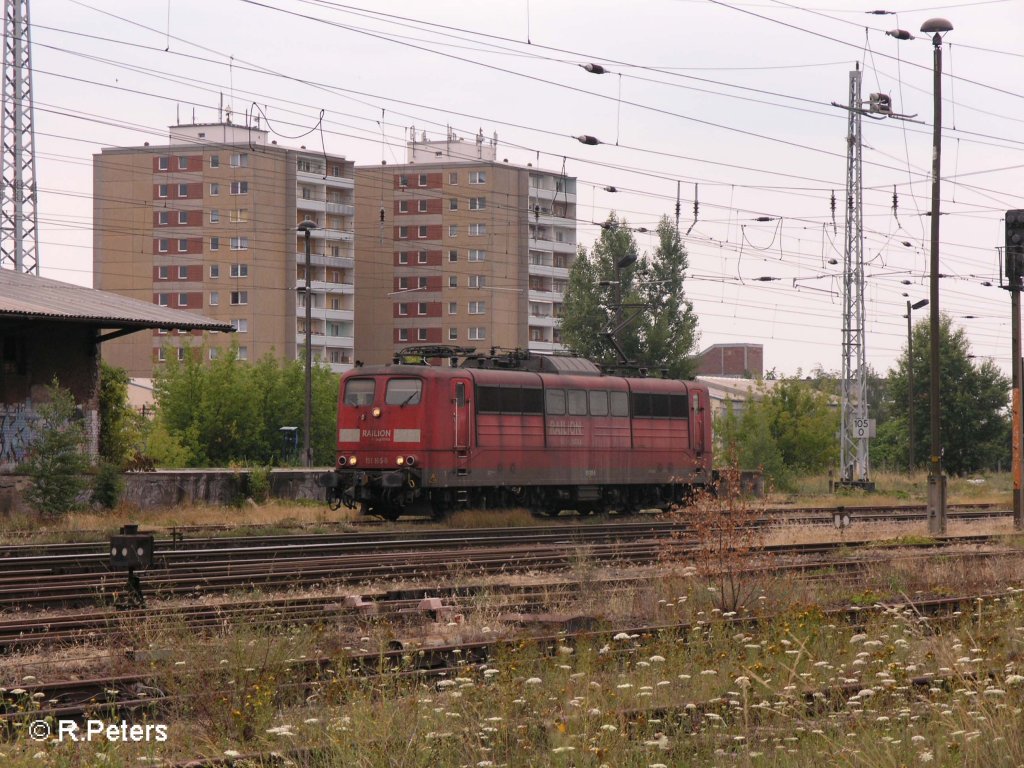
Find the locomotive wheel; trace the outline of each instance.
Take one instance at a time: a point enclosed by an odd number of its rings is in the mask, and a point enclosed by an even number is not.
[[[401,510],[399,508],[387,507],[376,512],[386,521],[393,522],[398,520],[401,514]]]

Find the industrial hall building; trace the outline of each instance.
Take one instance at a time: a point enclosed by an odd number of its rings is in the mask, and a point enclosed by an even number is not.
[[[402,347],[427,344],[561,351],[560,314],[570,268],[576,256],[576,179],[563,174],[497,161],[497,137],[457,137],[451,130],[443,140],[428,140],[411,130],[406,164],[356,167],[342,156],[280,146],[263,130],[220,122],[173,126],[166,144],[104,149],[94,156],[94,287],[167,307],[199,312],[236,329],[232,335],[157,330],[105,343],[104,358],[136,378],[147,378],[168,357],[184,358],[192,348],[213,359],[234,342],[241,358],[254,361],[269,353],[286,360],[301,358],[306,340],[305,237],[298,225],[310,219],[310,338],[314,357],[341,373],[358,362],[385,363]]]
[[[166,144],[104,149],[94,157],[94,287],[162,306],[198,312],[234,327],[233,335],[155,330],[150,334],[137,334],[104,344],[104,359],[137,377],[150,377],[155,366],[172,354],[182,360],[190,348],[200,348],[212,360],[234,341],[240,358],[254,361],[269,353],[286,360],[301,357],[305,342],[305,236],[296,226],[306,219],[317,225],[310,232],[310,334],[314,356],[339,373],[352,365],[354,345],[354,164],[340,156],[283,147],[268,139],[266,131],[224,123],[173,126]]]

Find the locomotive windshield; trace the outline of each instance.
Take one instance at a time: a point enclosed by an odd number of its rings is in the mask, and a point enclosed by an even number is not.
[[[372,405],[375,393],[375,380],[371,378],[353,378],[346,382],[344,393],[344,404],[348,406],[367,406]]]
[[[422,391],[422,380],[410,378],[393,378],[388,381],[386,389],[385,401],[386,405],[395,405],[402,406],[419,404]]]

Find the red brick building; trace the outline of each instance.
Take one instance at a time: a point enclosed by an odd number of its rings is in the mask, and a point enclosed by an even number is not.
[[[763,377],[763,345],[743,343],[741,344],[715,344],[702,351],[698,358],[698,376],[720,376],[759,379]]]

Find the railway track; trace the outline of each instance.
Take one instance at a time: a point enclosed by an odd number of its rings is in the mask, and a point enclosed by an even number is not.
[[[501,529],[438,530],[399,534],[331,534],[202,540],[177,549],[157,549],[155,566],[142,574],[146,593],[163,597],[192,596],[249,588],[308,588],[383,580],[436,578],[448,575],[453,566],[478,575],[564,568],[583,557],[595,563],[643,564],[668,556],[681,557],[694,548],[689,525],[655,519],[647,521]],[[103,551],[0,556],[0,610],[103,604],[119,598],[125,590],[124,575],[108,571],[109,555],[103,542]],[[812,549],[815,545],[790,545],[789,552]],[[847,540],[848,546],[866,543]]]
[[[158,679],[148,674],[127,673],[90,679],[26,683],[13,690],[0,689],[0,731],[14,728],[16,724],[47,717],[60,718],[80,718],[93,713],[124,717],[168,704],[181,697],[164,695]],[[304,681],[287,687],[307,688],[344,668],[350,673],[371,676],[393,675],[427,677],[442,677],[457,671],[463,674],[474,665],[488,661],[495,652],[522,645],[523,637],[508,638],[416,649],[404,647],[377,653],[351,653],[343,658],[318,657],[296,661],[295,667]],[[962,608],[975,609],[985,601],[1004,598],[1004,593],[886,602],[867,607],[847,607],[824,610],[824,615],[859,626],[870,613],[908,609],[923,617],[957,616]],[[667,635],[683,638],[691,636],[697,626],[687,621],[560,633],[530,637],[528,641],[554,655],[560,646],[589,642],[600,643],[625,635],[632,637]],[[733,616],[718,619],[725,625],[747,628],[778,617]],[[202,678],[205,672],[200,669],[189,673]],[[34,706],[28,702],[43,702]]]
[[[133,625],[162,618],[174,619],[199,632],[241,623],[264,626],[307,623],[322,624],[344,620],[349,623],[382,620],[393,624],[421,616],[434,609],[422,607],[425,595],[444,601],[444,612],[460,611],[466,600],[481,595],[499,603],[506,615],[526,615],[543,609],[552,594],[574,595],[583,587],[577,580],[546,580],[540,584],[496,583],[422,587],[364,590],[357,595],[284,596],[196,605],[161,604],[144,610],[99,609],[44,616],[18,616],[0,621],[0,649],[11,650],[33,646],[111,639],[122,636],[130,640]],[[858,557],[834,557],[838,543],[769,547],[775,556],[770,567],[776,575],[787,574],[806,579],[835,579],[855,576],[876,562],[947,556],[934,551],[942,543],[924,542],[906,546],[895,559],[890,553],[876,552]],[[591,579],[589,585],[610,596],[616,591],[632,589],[651,578],[648,574],[625,577]],[[1014,551],[1001,549],[949,554],[958,558],[987,559],[1019,555]],[[984,543],[987,537],[957,538],[954,543]]]

